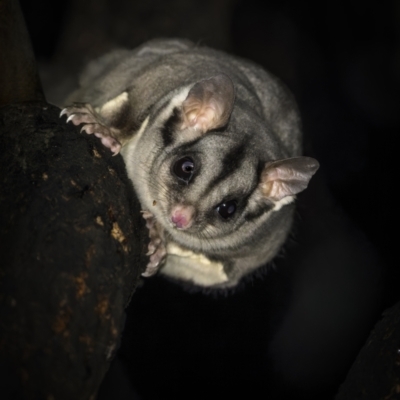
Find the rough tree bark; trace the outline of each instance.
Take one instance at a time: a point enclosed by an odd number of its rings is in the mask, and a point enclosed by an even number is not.
[[[94,399],[99,386],[118,347],[125,317],[124,309],[138,283],[144,263],[145,229],[140,213],[140,207],[126,175],[121,156],[114,157],[93,138],[79,133],[79,129],[65,124],[65,118],[59,119],[59,109],[46,103],[38,80],[32,52],[17,2],[10,0],[0,0],[0,52],[2,61],[0,71],[0,179],[0,398],[5,399]]]

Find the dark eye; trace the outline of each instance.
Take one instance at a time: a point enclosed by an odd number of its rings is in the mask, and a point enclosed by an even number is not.
[[[227,219],[233,216],[236,210],[236,201],[234,200],[230,200],[232,201],[227,201],[223,203],[220,204],[216,209],[219,214],[222,218]]]
[[[190,157],[184,157],[175,162],[175,163],[172,170],[176,177],[177,177],[187,183],[189,182],[193,175],[195,165],[193,159]]]

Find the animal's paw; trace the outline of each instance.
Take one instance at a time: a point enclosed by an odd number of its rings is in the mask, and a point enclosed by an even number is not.
[[[146,271],[142,273],[142,276],[147,277],[154,275],[159,269],[165,259],[167,254],[163,236],[163,230],[160,226],[156,221],[153,214],[147,211],[142,211],[143,218],[145,218],[146,222],[146,226],[149,230],[149,234],[150,240],[148,247],[148,251],[146,255],[150,255],[149,263],[147,264]]]
[[[114,155],[118,154],[121,148],[121,143],[115,138],[111,129],[101,123],[101,119],[89,103],[74,103],[73,105],[65,108],[61,111],[60,116],[67,115],[67,123],[71,122],[75,125],[84,124],[80,131],[84,131],[88,134],[92,134],[101,139],[102,144],[113,152]]]
[[[60,116],[67,115],[67,122],[71,121],[74,125],[78,125],[82,123],[95,123],[99,121],[99,118],[93,108],[89,103],[73,103],[73,105],[65,108],[61,111]]]

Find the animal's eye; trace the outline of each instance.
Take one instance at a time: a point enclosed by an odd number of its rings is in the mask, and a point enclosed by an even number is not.
[[[193,159],[190,157],[186,156],[176,161],[173,166],[172,170],[175,176],[180,179],[187,183],[189,182],[193,175],[194,170],[195,166]]]
[[[235,200],[231,200],[222,203],[219,205],[218,205],[216,209],[219,214],[222,218],[227,219],[233,216],[236,210],[236,202]]]

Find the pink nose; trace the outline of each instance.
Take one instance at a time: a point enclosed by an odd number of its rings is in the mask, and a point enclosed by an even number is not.
[[[194,214],[194,207],[192,206],[177,205],[172,208],[171,213],[171,220],[175,227],[179,229],[186,229],[192,226]]]

